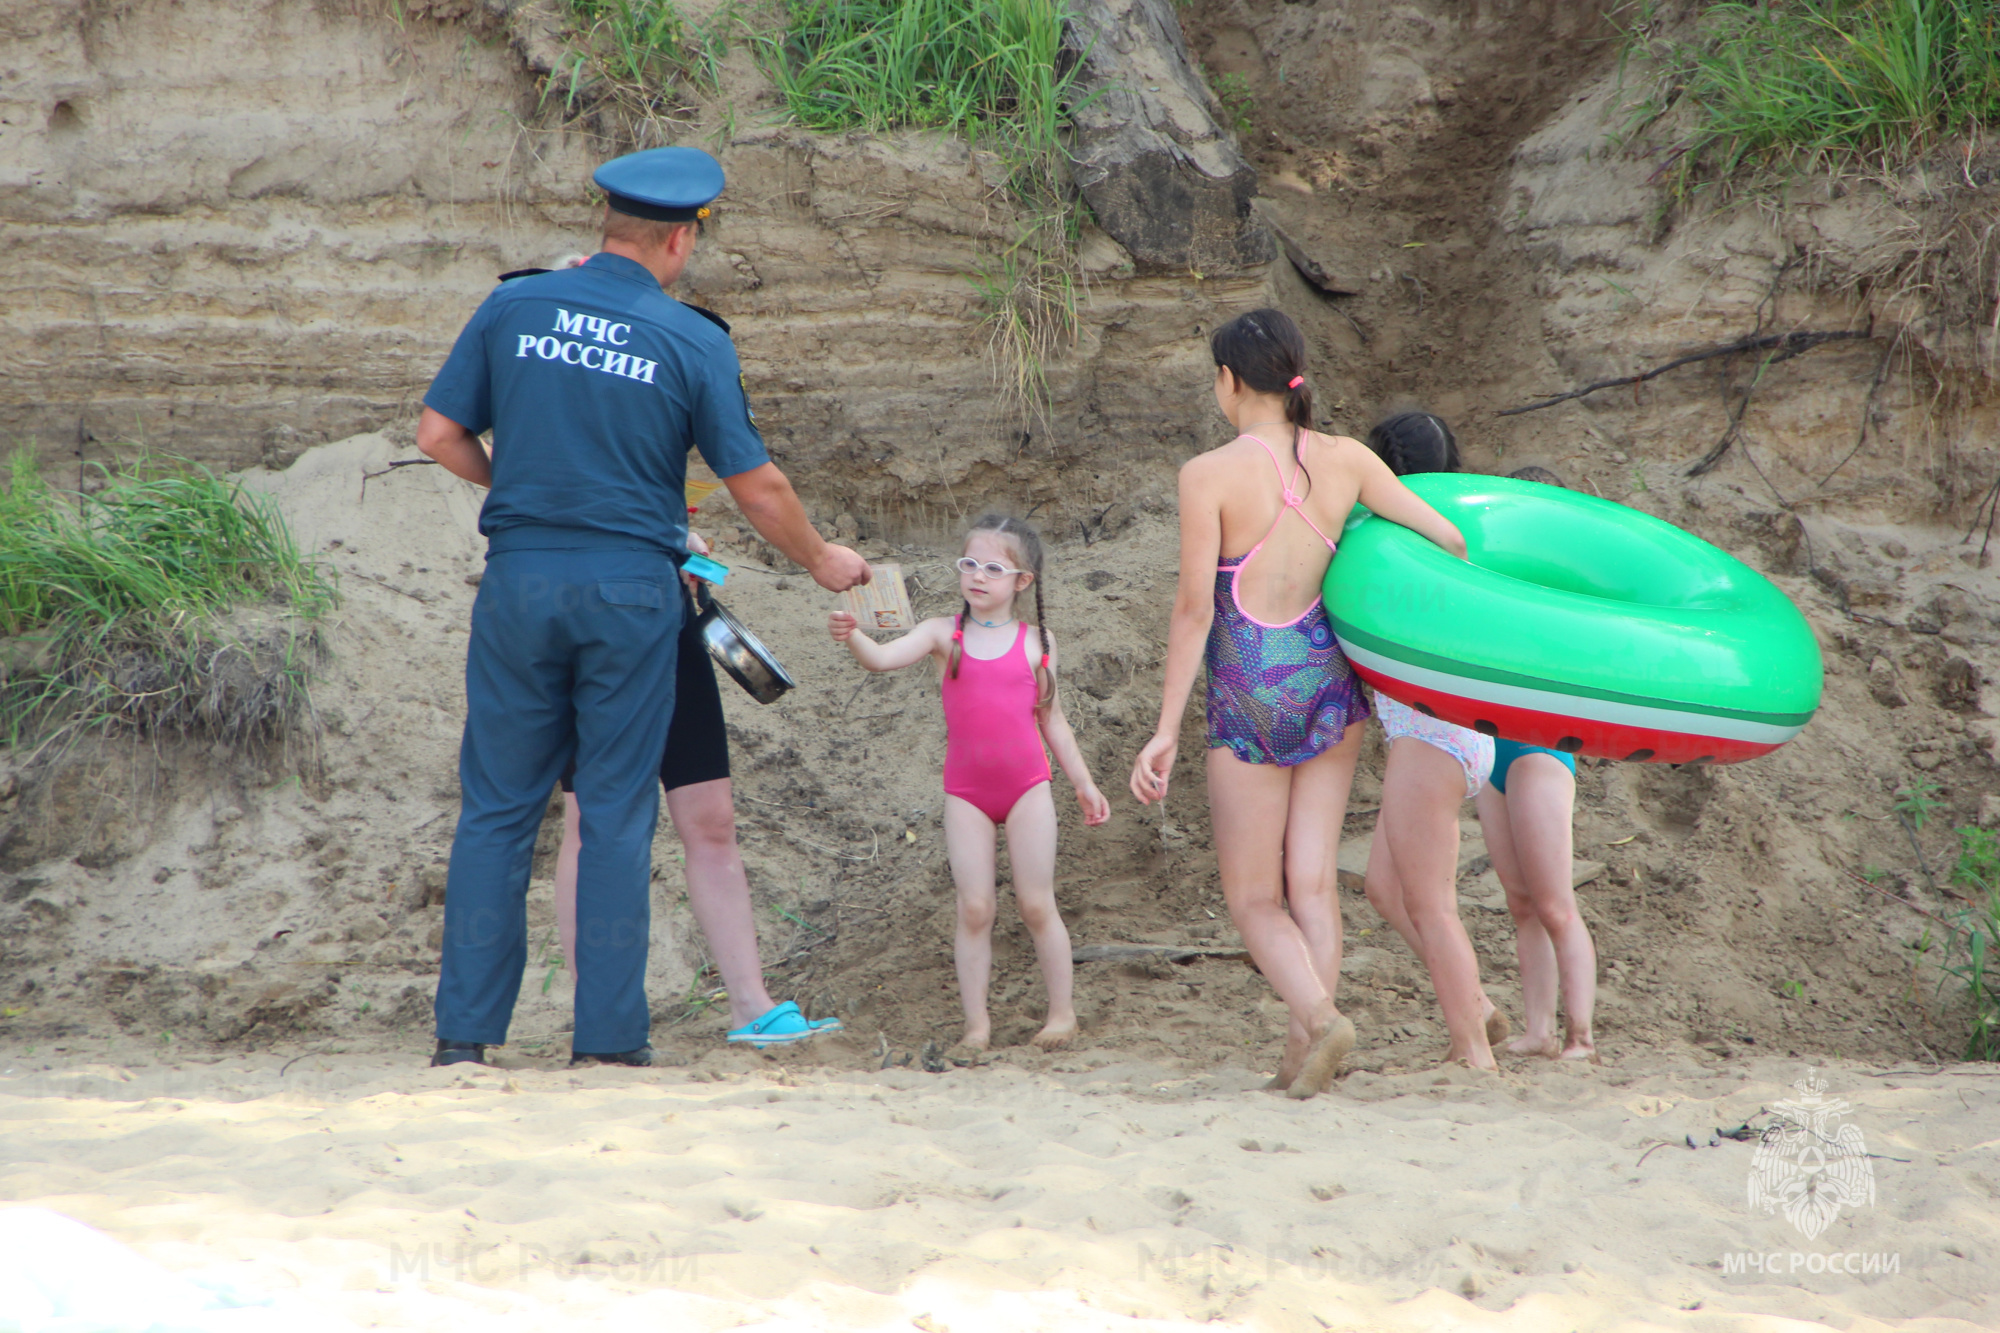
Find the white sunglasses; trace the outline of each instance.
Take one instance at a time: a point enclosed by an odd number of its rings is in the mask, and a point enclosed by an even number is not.
[[[996,579],[1012,575],[1032,574],[1032,571],[1011,568],[994,561],[982,562],[968,556],[956,560],[956,566],[962,574],[972,574],[983,573],[990,578]]]

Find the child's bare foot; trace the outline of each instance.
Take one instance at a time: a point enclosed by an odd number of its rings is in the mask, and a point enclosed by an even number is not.
[[[1498,1066],[1490,1048],[1483,1046],[1477,1051],[1466,1049],[1454,1043],[1446,1053],[1443,1064],[1447,1065],[1456,1064],[1478,1070],[1498,1073]]]
[[[1592,1034],[1587,1030],[1580,1033],[1573,1030],[1568,1033],[1566,1042],[1559,1056],[1555,1054],[1553,1040],[1550,1044],[1550,1057],[1565,1060],[1587,1061],[1593,1064],[1602,1064],[1601,1059],[1594,1045]]]
[[[1287,1096],[1294,1099],[1306,1099],[1326,1090],[1343,1061],[1355,1045],[1356,1035],[1353,1023],[1335,1009],[1311,1034],[1311,1044],[1298,1074],[1287,1090]]]
[[[1558,1056],[1559,1044],[1553,1033],[1539,1038],[1527,1033],[1504,1044],[1504,1049],[1511,1054],[1553,1059]]]
[[[1031,1040],[1031,1044],[1037,1048],[1045,1051],[1059,1049],[1069,1044],[1077,1033],[1077,1024],[1074,1014],[1064,1016],[1051,1016],[1041,1031]]]
[[[1266,1091],[1286,1092],[1296,1079],[1303,1065],[1311,1045],[1304,1027],[1295,1021],[1288,1024],[1286,1045],[1275,1075],[1265,1086]]]
[[[962,1049],[982,1052],[988,1050],[991,1044],[990,1027],[968,1027],[953,1049]]]

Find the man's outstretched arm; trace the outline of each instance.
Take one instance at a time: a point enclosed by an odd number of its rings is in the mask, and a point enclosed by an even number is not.
[[[869,581],[871,574],[866,562],[850,548],[826,542],[811,524],[788,479],[775,464],[768,463],[723,479],[741,512],[757,532],[791,560],[805,568],[821,587],[836,593]]]

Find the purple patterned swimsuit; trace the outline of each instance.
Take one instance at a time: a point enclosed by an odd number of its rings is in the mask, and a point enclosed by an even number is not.
[[[1243,762],[1289,767],[1311,760],[1340,742],[1348,726],[1368,718],[1371,709],[1359,681],[1337,643],[1323,606],[1318,601],[1291,622],[1274,624],[1258,621],[1242,608],[1236,585],[1241,572],[1269,540],[1270,532],[1243,557],[1222,559],[1217,570],[1214,617],[1206,648],[1208,748],[1228,748]],[[1335,544],[1303,513],[1302,498],[1286,481],[1275,452],[1262,439],[1284,488],[1284,508],[1296,510],[1333,551]]]

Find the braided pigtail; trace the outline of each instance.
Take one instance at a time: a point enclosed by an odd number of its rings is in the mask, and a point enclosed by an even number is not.
[[[1045,713],[1055,703],[1055,683],[1049,664],[1052,645],[1045,615],[1042,588],[1042,579],[1039,572],[1033,582],[1036,624],[1041,641],[1042,652],[1035,672],[1038,688],[1036,710],[1038,714]]]
[[[970,613],[969,601],[962,601],[962,608],[955,620],[949,657],[948,673],[951,679],[957,679],[963,650],[963,626]]]

